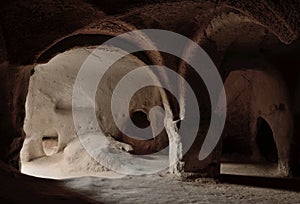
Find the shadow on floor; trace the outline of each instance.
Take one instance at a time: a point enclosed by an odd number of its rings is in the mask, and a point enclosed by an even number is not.
[[[223,183],[234,184],[252,186],[256,187],[269,188],[285,190],[294,191],[300,192],[300,178],[278,178],[270,177],[250,176],[237,175],[227,174],[221,174],[219,178],[220,182]]]

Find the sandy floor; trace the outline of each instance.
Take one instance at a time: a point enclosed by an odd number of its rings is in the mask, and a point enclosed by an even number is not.
[[[101,201],[105,203],[122,203],[126,204],[141,203],[149,204],[156,203],[218,203],[270,203],[274,204],[281,203],[300,203],[300,193],[288,191],[243,186],[230,184],[219,184],[209,180],[205,180],[190,182],[184,182],[166,177],[157,176],[131,177],[128,176],[120,179],[107,179],[95,177],[88,177],[72,179],[64,181],[63,185],[97,201]]]
[[[75,178],[73,177],[91,176],[109,178],[119,178],[125,176],[110,171],[104,172],[82,171],[75,171],[76,167],[72,168],[72,166],[66,166],[62,165],[63,153],[58,153],[49,157],[45,157],[41,158],[28,162],[22,164],[21,172],[25,174],[38,177],[58,179]],[[221,166],[221,173],[230,174],[240,175],[255,176],[277,176],[277,170],[276,166],[272,165],[266,166],[250,164],[239,164],[223,163]],[[71,172],[70,169],[73,169]]]
[[[270,164],[270,165],[250,164],[224,163],[222,163],[221,166],[221,173],[228,174],[240,175],[253,176],[263,176],[272,177],[276,177],[280,174],[278,174],[277,165],[273,164],[275,165]]]
[[[99,202],[106,203],[126,203],[130,204],[139,203],[209,203],[279,203],[300,203],[300,193],[289,191],[230,184],[221,183],[208,179],[202,179],[190,182],[181,181],[177,178],[172,178],[167,174],[144,176],[127,176],[121,175],[111,172],[76,172],[70,173],[61,168],[58,161],[61,160],[62,154],[57,154],[50,157],[37,159],[22,165],[22,172],[33,176],[60,179],[59,184],[70,189],[75,193],[81,194]],[[222,173],[234,173],[238,175],[248,175],[271,176],[275,176],[277,171],[275,166],[264,167],[255,165],[222,164]]]
[[[101,177],[108,178],[121,178],[125,176],[115,173],[111,171],[103,172],[81,171],[71,171],[72,167],[73,166],[66,166],[61,164],[61,162],[63,158],[63,154],[62,153],[58,153],[56,154],[55,154],[50,157],[45,157],[33,160],[29,162],[23,162],[21,166],[21,172],[28,175],[37,177],[55,179],[63,179],[80,177],[87,176]]]

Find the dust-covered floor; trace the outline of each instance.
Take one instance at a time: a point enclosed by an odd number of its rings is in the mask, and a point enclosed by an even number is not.
[[[80,169],[76,163],[68,164],[70,165],[65,164],[63,159],[64,155],[60,152],[55,154],[50,157],[44,157],[33,160],[29,162],[23,162],[21,166],[21,172],[28,175],[45,178],[58,179],[63,179],[76,177],[87,176],[103,177],[114,178],[119,178],[124,176],[110,171],[88,171],[85,169]],[[240,175],[255,176],[261,176],[274,177],[279,176],[277,169],[277,165],[269,165],[249,164],[227,163],[221,163],[221,173],[230,174]]]
[[[300,182],[295,179],[285,179],[266,177],[268,172],[270,176],[274,176],[275,172],[274,167],[267,168],[262,166],[235,164],[222,164],[222,172],[233,173],[232,171],[239,175],[221,175],[221,182],[210,179],[201,179],[190,181],[183,181],[164,173],[159,175],[137,176],[126,176],[114,173],[110,171],[94,173],[88,172],[65,172],[57,162],[62,155],[58,154],[51,158],[42,158],[23,164],[23,173],[27,173],[35,176],[62,179],[54,181],[61,185],[69,189],[74,193],[78,193],[97,202],[106,203],[126,203],[130,204],[139,203],[270,203],[274,204],[279,203],[300,203],[300,192],[292,191],[255,187],[225,183],[222,179],[231,183],[249,183],[256,186],[275,187],[280,187],[288,189],[292,182],[296,182],[295,186],[299,186],[296,190],[300,189]],[[260,177],[253,177],[241,176],[241,175],[262,176]],[[274,174],[271,174],[272,170]]]
[[[139,203],[186,203],[257,203],[282,203],[300,203],[300,193],[291,191],[262,188],[237,185],[231,184],[219,183],[212,180],[198,180],[189,182],[176,179],[165,176],[153,175],[151,176],[137,176],[133,177],[129,176],[114,179],[94,177],[86,177],[64,180],[63,185],[95,200],[105,203],[126,203],[130,204]]]
[[[70,171],[67,167],[61,164],[63,154],[59,153],[49,157],[40,158],[22,164],[22,172],[33,176],[56,179],[63,179],[54,181],[66,188],[70,189],[74,193],[78,193],[97,202],[106,203],[126,203],[130,204],[141,203],[237,203],[300,203],[300,193],[296,192],[300,189],[300,180],[292,179],[276,178],[277,174],[277,170],[276,165],[270,165],[238,164],[222,163],[221,168],[222,174],[219,181],[208,179],[201,179],[189,181],[183,181],[166,173],[162,173],[158,175],[138,176],[127,176],[118,174],[111,171],[97,172],[79,171],[74,167],[74,171]],[[255,187],[233,184],[231,183],[246,184],[254,185]],[[295,190],[291,191],[274,189],[272,187]],[[256,186],[270,187],[268,188],[261,188]]]

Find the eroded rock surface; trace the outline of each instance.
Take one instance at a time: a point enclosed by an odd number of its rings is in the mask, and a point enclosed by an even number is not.
[[[21,158],[23,162],[29,162],[34,159],[42,157],[50,157],[55,156],[53,153],[63,152],[63,157],[57,157],[58,163],[59,161],[65,170],[74,171],[102,171],[106,169],[91,157],[81,144],[77,136],[77,132],[74,125],[72,110],[72,99],[73,89],[77,74],[85,60],[90,55],[94,48],[80,48],[68,51],[57,56],[46,64],[36,65],[34,73],[30,80],[29,89],[26,104],[26,116],[24,126],[26,137],[23,148],[21,152]],[[142,146],[135,143],[144,142],[137,139],[131,139],[131,137],[123,134],[116,125],[111,112],[111,98],[114,90],[121,78],[129,72],[138,67],[146,65],[133,55],[128,55],[117,62],[112,66],[108,73],[104,75],[99,85],[95,102],[98,121],[103,134],[110,138],[110,146],[124,150],[124,153],[135,151],[135,145],[139,148],[136,151],[141,151]],[[150,125],[150,119],[149,112],[153,106],[162,106],[162,101],[158,87],[153,86],[142,89],[131,99],[128,109],[129,113],[133,113],[144,114],[146,118],[142,118],[147,124],[145,125]],[[52,155],[46,154],[45,149],[45,145],[47,141],[43,143],[43,138],[57,138],[57,147],[52,147],[51,151]],[[109,57],[109,52],[122,52],[116,48],[106,47],[98,48],[104,55],[98,56],[99,60],[105,62],[105,57]],[[147,73],[139,74],[138,79],[130,82],[132,87],[143,81],[143,77],[151,77],[151,71]],[[83,114],[89,109],[93,109],[91,103],[87,102],[84,107],[73,107],[80,108]],[[90,93],[82,93],[83,100],[94,101]],[[89,134],[96,131],[96,127],[91,126],[84,130],[79,130]],[[160,139],[154,139],[158,145],[163,142],[166,143],[167,136],[165,135]],[[123,121],[123,127],[131,118],[125,118],[121,114],[118,119]],[[55,145],[55,141],[48,140],[48,145]],[[89,140],[88,135],[84,140]]]

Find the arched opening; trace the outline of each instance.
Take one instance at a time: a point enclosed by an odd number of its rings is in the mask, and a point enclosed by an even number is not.
[[[26,136],[21,155],[22,169],[22,173],[40,177],[55,178],[64,178],[84,176],[90,176],[111,177],[120,176],[101,164],[98,160],[91,156],[77,136],[77,131],[75,127],[72,109],[73,89],[77,75],[83,63],[96,47],[83,47],[69,50],[55,56],[47,64],[40,64],[35,67],[30,80],[28,93],[25,107],[26,111],[26,117],[24,123],[24,129]],[[138,67],[145,66],[144,62],[134,55],[127,55],[118,61],[108,69],[103,76],[98,86],[96,95],[94,99],[95,105],[95,113],[99,127],[103,131],[101,136],[110,137],[109,144],[104,141],[103,143],[109,150],[111,147],[119,149],[125,153],[136,154],[143,154],[149,152],[158,151],[168,145],[168,138],[164,130],[162,136],[152,140],[139,140],[122,135],[128,139],[119,139],[120,131],[116,125],[112,116],[111,109],[111,100],[114,89],[121,79],[129,72]],[[141,89],[135,93],[131,100],[128,108],[129,112],[129,118],[137,128],[146,128],[150,126],[150,119],[148,115],[150,110],[154,106],[158,106],[163,107],[162,100],[159,89],[154,86],[149,86]],[[102,59],[109,56],[110,52],[123,52],[119,49],[114,47],[98,47],[102,55],[96,56]],[[89,140],[90,134],[97,130],[92,126],[79,130],[84,132],[85,139]],[[82,114],[93,108],[90,103],[86,103],[84,107],[74,107],[82,110]],[[149,70],[144,73],[140,73],[136,77],[142,81],[144,77],[149,77]],[[92,101],[92,97],[83,91],[83,98],[87,101]],[[127,118],[121,114],[117,116],[123,121],[125,126]],[[129,86],[133,86],[140,81],[131,80]],[[134,151],[130,150],[129,146],[133,147]],[[120,103],[125,99],[119,98]],[[123,108],[123,103],[118,107]]]
[[[48,134],[43,136],[42,139],[42,143],[43,151],[45,152],[46,156],[50,156],[56,154],[58,152],[58,148],[59,138],[57,133],[55,132],[52,134]]]
[[[274,101],[284,101],[284,97],[285,92],[277,90],[273,92],[272,87],[280,87],[281,82],[274,74],[261,70],[237,70],[231,72],[227,78],[224,84],[226,90],[228,105],[227,119],[223,135],[222,148],[221,173],[242,175],[269,176],[278,176],[277,168],[278,160],[278,151],[274,137],[274,133],[269,124],[263,117],[259,116],[260,113],[267,112],[270,107],[274,107]],[[278,111],[282,111],[283,102],[278,104]],[[269,116],[270,120],[276,121],[275,116]]]
[[[277,163],[278,159],[278,152],[275,141],[274,142],[273,132],[270,126],[267,121],[260,117],[257,120],[257,125],[256,142],[259,149],[260,153],[264,159],[268,162],[273,163]]]
[[[150,122],[148,118],[147,113],[146,113],[142,110],[134,110],[136,111],[132,112],[130,116],[132,121],[137,127],[142,128],[146,128],[150,126]]]
[[[1,163],[1,175],[2,187],[0,196],[3,203],[29,203],[33,200],[38,203],[116,203],[120,202],[125,203],[195,203],[200,202],[223,203],[245,203],[250,202],[281,203],[297,203],[300,199],[300,193],[268,189],[283,186],[288,190],[290,186],[296,184],[290,179],[279,179],[272,184],[267,184],[264,188],[246,187],[239,185],[217,184],[213,181],[205,179],[191,183],[178,181],[177,179],[151,176],[134,179],[129,177],[122,180],[112,181],[91,178],[61,181],[52,181],[32,178],[15,173],[10,167],[6,168],[6,164],[17,167],[18,153],[24,138],[22,130],[24,97],[27,91],[28,72],[18,64],[31,64],[34,60],[37,53],[46,46],[55,42],[59,38],[80,32],[95,33],[123,33],[131,30],[148,28],[169,30],[191,38],[205,49],[221,71],[225,52],[236,42],[236,47],[240,46],[246,50],[250,47],[260,50],[265,60],[272,54],[270,61],[283,70],[284,76],[289,82],[290,94],[296,93],[295,84],[298,71],[294,66],[300,63],[298,59],[299,47],[292,42],[299,37],[299,25],[300,13],[299,4],[297,0],[285,1],[274,0],[258,1],[196,1],[182,0],[172,1],[168,0],[158,1],[119,0],[113,1],[78,0],[72,1],[18,1],[1,1],[0,51],[1,67],[1,115]],[[224,142],[224,153],[228,154],[247,155],[252,154],[252,148],[248,143],[248,139],[243,138],[243,132],[238,132],[233,128],[234,134],[230,134]],[[265,117],[270,109],[263,108],[251,118],[239,117],[234,121],[241,122],[250,121],[256,124],[257,116],[262,115],[271,126],[274,134],[278,138],[278,130],[293,129],[288,126],[282,126],[286,118],[279,114],[280,123],[274,123],[271,117]],[[60,142],[60,138],[56,141],[55,134],[47,134],[40,131],[42,149],[46,154],[43,159],[58,157],[62,150],[53,151]],[[74,164],[79,163],[74,155],[78,156],[82,161],[88,161],[89,157],[82,157],[82,151],[78,151],[78,142],[73,145],[68,145],[63,151]],[[213,157],[216,162],[208,164],[204,161],[199,162],[199,169],[207,169],[210,177],[217,175],[219,160],[219,151],[215,151]],[[69,104],[63,101],[52,108],[56,114],[63,117],[68,115]],[[145,114],[139,113],[133,116],[136,125],[142,127],[148,126]],[[277,47],[269,37],[271,32],[281,40],[283,46],[288,52],[278,52]],[[85,199],[78,195],[71,194],[60,187],[67,183],[70,187],[72,192],[79,189],[82,196],[90,197]],[[258,146],[264,146],[265,141],[254,133],[253,142]],[[271,106],[271,111],[277,113],[276,107],[283,102],[268,96],[275,105],[275,109]],[[192,44],[182,49],[176,49],[182,52],[182,56],[189,58],[194,56],[185,55],[185,49],[192,50]],[[254,186],[258,183],[269,183],[268,179],[254,178]],[[162,63],[169,61],[176,66],[179,60],[169,60],[164,58]],[[260,150],[266,159],[270,159],[268,151]],[[76,38],[76,46],[79,42],[86,42],[86,38]],[[267,29],[257,29],[250,24],[256,24]],[[53,55],[43,55],[40,59],[44,60]],[[276,141],[278,149],[284,145],[280,142]],[[89,163],[83,162],[83,165],[93,168]],[[123,21],[128,22],[128,26],[118,23]],[[255,86],[256,91],[266,86]],[[234,181],[239,182],[241,177],[234,177]],[[273,87],[278,92],[282,86]],[[299,114],[295,113],[295,118],[299,121]],[[51,171],[57,167],[48,165]],[[179,43],[173,42],[175,50]],[[246,127],[237,122],[241,129]],[[246,67],[237,65],[241,70]],[[285,110],[295,111],[289,107]],[[46,119],[40,123],[47,123]],[[63,125],[67,122],[59,121]],[[299,131],[294,132],[296,137]],[[179,118],[174,117],[174,122]],[[180,162],[177,169],[181,168]],[[22,89],[22,85],[27,88]],[[171,151],[176,153],[180,151]]]

